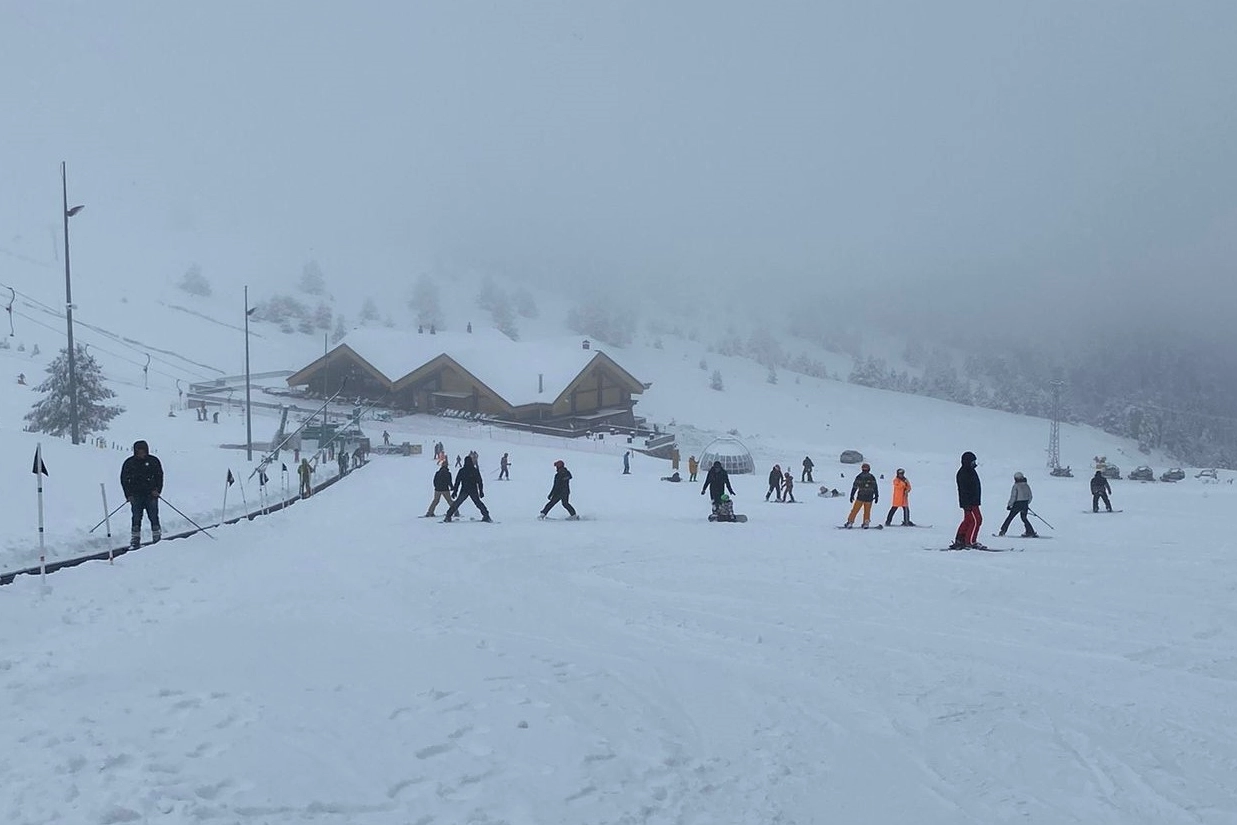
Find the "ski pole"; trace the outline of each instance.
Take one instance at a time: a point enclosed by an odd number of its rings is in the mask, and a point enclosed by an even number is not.
[[[206,531],[210,528],[204,528],[199,525],[180,510],[164,498],[160,497],[172,510],[184,518],[199,531],[211,538],[216,540],[216,537]]]
[[[126,500],[112,510],[99,522],[87,532],[93,533],[95,529],[104,524],[111,516],[115,514],[128,503]]]
[[[1035,517],[1041,521],[1051,529],[1055,529],[1052,525],[1028,507],[1028,512]]]

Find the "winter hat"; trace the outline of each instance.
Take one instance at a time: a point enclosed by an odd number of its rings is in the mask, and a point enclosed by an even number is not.
[[[1027,480],[1022,472],[1016,472],[1014,475],[1014,481],[1021,482]]]
[[[149,451],[148,443],[144,440],[138,440],[134,442],[133,447],[134,452],[141,450]]]
[[[965,451],[961,457],[961,462],[963,467],[968,467],[977,462],[977,457],[972,451]]]
[[[860,468],[864,471],[868,471],[872,468],[870,468],[870,464],[866,463],[863,463]]]
[[[905,471],[901,468],[897,468],[896,473],[899,477],[900,476],[904,475]]]
[[[554,466],[558,468],[563,468],[565,465],[563,460],[557,460],[554,462]]]

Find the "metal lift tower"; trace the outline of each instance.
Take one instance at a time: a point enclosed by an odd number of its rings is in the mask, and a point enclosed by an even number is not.
[[[1052,415],[1048,451],[1048,467],[1054,471],[1060,469],[1059,458],[1059,433],[1061,414],[1061,391],[1065,381],[1057,379],[1051,382],[1053,393]]]

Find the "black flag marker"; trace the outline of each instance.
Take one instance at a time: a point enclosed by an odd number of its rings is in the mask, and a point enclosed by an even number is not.
[[[227,486],[231,486],[235,481],[235,479],[230,469],[228,469],[227,476],[226,480]]]
[[[32,471],[33,474],[37,474],[41,473],[45,476],[49,475],[47,469],[41,457],[41,445],[37,445],[34,457]]]

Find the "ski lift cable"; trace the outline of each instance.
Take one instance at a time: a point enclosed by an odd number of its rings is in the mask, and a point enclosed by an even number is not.
[[[75,319],[75,324],[107,336],[112,339],[118,344],[146,356],[145,349],[130,343],[112,333],[79,318]],[[61,309],[47,304],[37,298],[5,284],[0,284],[0,288],[8,288],[15,296],[19,296],[28,302],[59,318],[63,318],[64,314]],[[164,364],[171,369],[179,369],[203,379],[211,379],[216,376],[189,368],[185,368],[178,364],[156,356],[154,360]],[[206,369],[212,369],[205,365],[197,364],[196,366]],[[183,358],[179,360],[192,364],[195,363]]]
[[[16,291],[12,287],[8,287],[11,293],[11,297],[6,310],[10,324],[10,337],[15,337],[15,331],[13,319],[13,307],[15,303],[16,295]]]
[[[80,342],[87,347],[92,347],[101,352],[137,367],[142,368],[142,363],[100,346],[96,343],[90,342]],[[49,325],[34,317],[18,311],[17,314],[33,323],[67,339],[67,335],[65,331]],[[173,380],[179,380],[178,376],[155,369],[154,373]]]

